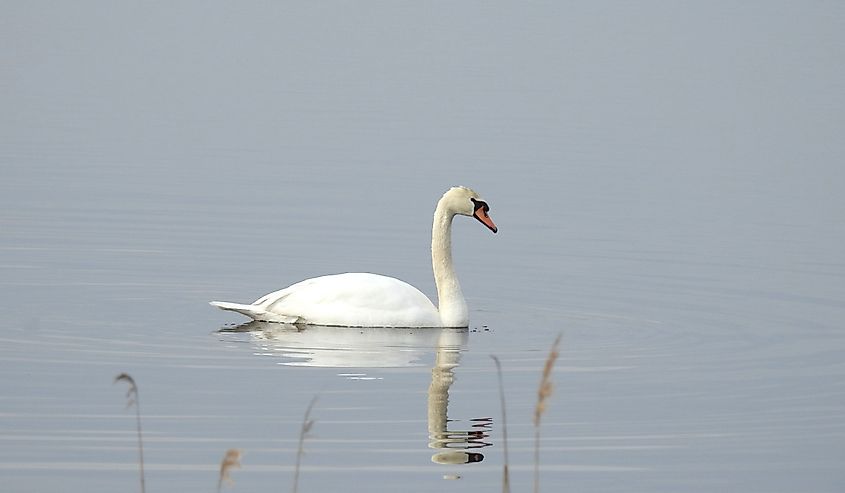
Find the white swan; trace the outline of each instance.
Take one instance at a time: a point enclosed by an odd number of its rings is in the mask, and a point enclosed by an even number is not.
[[[468,327],[468,310],[453,266],[451,252],[451,226],[453,217],[457,214],[475,217],[495,233],[497,228],[488,214],[489,207],[474,190],[464,187],[453,187],[440,198],[435,209],[432,231],[432,264],[438,295],[439,309],[416,287],[395,278],[367,273],[348,273],[323,276],[302,281],[284,289],[267,294],[251,304],[211,301],[210,305],[244,314],[256,320],[300,324],[360,327]]]

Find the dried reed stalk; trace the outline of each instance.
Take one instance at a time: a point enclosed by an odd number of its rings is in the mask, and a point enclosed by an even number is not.
[[[138,388],[133,378],[128,373],[122,373],[115,377],[113,384],[122,381],[128,382],[129,388],[126,394],[127,402],[126,408],[128,409],[134,406],[136,411],[136,424],[138,439],[139,467],[140,469],[140,483],[141,493],[145,493],[145,485],[144,462],[142,432]]]
[[[491,355],[491,357],[494,361],[496,366],[498,378],[499,393],[502,417],[503,448],[504,454],[503,476],[502,483],[503,493],[510,493],[509,474],[509,467],[508,444],[507,431],[506,408],[505,398],[501,366],[499,359],[495,355]]]
[[[545,412],[547,407],[547,403],[553,392],[553,384],[551,379],[555,363],[559,355],[559,345],[561,336],[559,333],[552,345],[544,367],[538,391],[538,397],[533,420],[535,431],[534,468],[534,492],[539,493],[539,468],[540,446],[540,426],[542,417]]]
[[[240,460],[242,455],[242,450],[238,449],[228,449],[220,465],[220,470],[217,491],[220,492],[224,483],[229,485],[233,484],[233,481],[230,477],[230,470],[236,468],[241,468]]]
[[[300,432],[294,475],[293,486],[293,493],[297,493],[300,469],[302,456],[304,455],[304,443],[307,433],[312,429],[314,422],[310,417],[310,414],[319,396],[314,396],[307,407],[303,420]]]

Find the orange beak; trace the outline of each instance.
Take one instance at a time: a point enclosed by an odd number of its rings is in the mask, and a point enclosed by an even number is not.
[[[493,233],[497,233],[497,227],[492,220],[485,209],[485,207],[479,207],[474,211],[473,216],[481,222],[490,229]]]

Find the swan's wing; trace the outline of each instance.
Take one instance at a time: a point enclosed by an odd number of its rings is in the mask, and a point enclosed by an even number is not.
[[[315,288],[320,289],[321,285],[326,284],[329,279],[337,276],[329,275],[304,280],[282,289],[267,294],[252,303],[252,305],[260,306],[267,309],[283,301],[288,296],[294,293],[306,293]]]
[[[264,296],[251,305],[267,312],[298,318],[300,323],[323,325],[371,326],[440,326],[438,310],[425,295],[412,286],[395,278],[367,273],[347,273],[309,279]]]

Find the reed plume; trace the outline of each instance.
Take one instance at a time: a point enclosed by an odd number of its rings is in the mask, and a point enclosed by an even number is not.
[[[121,373],[115,377],[114,382],[125,381],[129,386],[126,394],[127,404],[126,408],[128,409],[134,406],[136,413],[136,424],[138,439],[139,467],[140,469],[140,483],[141,493],[145,493],[145,485],[144,462],[142,432],[138,388],[133,378],[128,373]]]
[[[310,414],[319,396],[314,396],[307,407],[303,420],[300,432],[298,445],[296,462],[294,471],[293,488],[293,493],[297,493],[300,469],[302,456],[304,455],[304,443],[307,433],[312,429],[314,422],[310,417]]]
[[[539,493],[539,468],[540,446],[540,428],[542,417],[545,412],[547,407],[547,403],[553,392],[553,384],[551,379],[555,363],[559,355],[559,345],[561,336],[559,333],[552,345],[544,367],[538,391],[538,399],[535,409],[533,422],[535,430],[534,469],[534,492]]]
[[[231,469],[241,467],[240,461],[242,454],[242,450],[238,449],[231,449],[227,450],[221,463],[217,490],[220,492],[224,483],[229,485],[233,484],[233,480],[230,477],[230,473]]]
[[[491,355],[491,357],[494,361],[496,366],[498,378],[499,393],[502,417],[503,449],[504,454],[503,477],[503,493],[510,493],[509,474],[509,466],[508,445],[506,411],[506,407],[503,383],[501,365],[499,360],[495,355]]]

